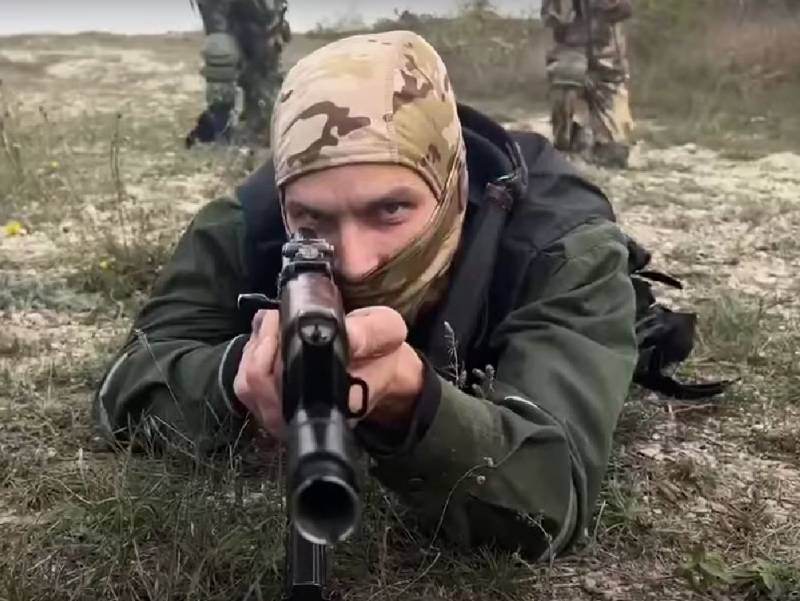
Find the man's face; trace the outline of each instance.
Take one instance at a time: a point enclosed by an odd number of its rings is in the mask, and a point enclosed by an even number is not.
[[[406,246],[424,230],[436,208],[436,199],[431,189],[421,177],[408,168],[398,165],[356,164],[330,168],[304,175],[286,185],[284,197],[286,219],[290,232],[302,227],[312,228],[319,236],[328,240],[336,249],[336,271],[347,280],[354,282],[389,259]]]

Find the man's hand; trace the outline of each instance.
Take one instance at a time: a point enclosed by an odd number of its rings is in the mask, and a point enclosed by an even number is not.
[[[234,383],[234,392],[239,400],[250,412],[267,432],[280,439],[285,439],[285,423],[283,419],[280,391],[282,376],[282,364],[280,346],[279,312],[275,310],[262,310],[257,312],[253,319],[251,336],[244,348]]]
[[[404,425],[410,418],[423,385],[423,364],[416,352],[406,342],[407,328],[401,315],[390,307],[378,306],[355,310],[346,316],[346,325],[350,348],[350,363],[348,371],[353,377],[362,379],[368,384],[370,395],[367,419],[385,425]],[[358,390],[353,388],[350,395],[350,410],[357,410],[360,397]]]
[[[345,319],[350,348],[350,364],[347,369],[352,376],[364,380],[369,388],[368,410],[365,419],[384,425],[405,425],[413,413],[416,400],[421,391],[423,380],[423,364],[417,354],[406,342],[407,328],[400,314],[388,307],[368,307],[351,312]],[[279,316],[277,311],[258,311],[253,321],[253,332],[245,347],[234,382],[234,391],[238,399],[248,408],[264,429],[276,437],[284,438],[285,426],[282,414],[281,390],[282,364],[280,350]],[[355,411],[361,401],[359,389],[353,388],[350,394],[350,408]]]

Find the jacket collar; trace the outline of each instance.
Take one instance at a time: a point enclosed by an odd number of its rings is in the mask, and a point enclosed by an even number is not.
[[[480,204],[483,200],[484,192],[487,184],[492,183],[503,184],[515,199],[524,196],[527,188],[528,176],[527,167],[518,145],[503,127],[482,113],[465,104],[458,104],[458,114],[461,122],[467,154],[467,165],[470,183],[470,202]]]

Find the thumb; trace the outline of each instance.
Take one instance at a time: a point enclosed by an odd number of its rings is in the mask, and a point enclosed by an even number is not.
[[[354,310],[346,316],[345,321],[351,356],[353,360],[385,355],[395,350],[405,342],[408,331],[402,316],[396,311],[386,306],[375,306]]]

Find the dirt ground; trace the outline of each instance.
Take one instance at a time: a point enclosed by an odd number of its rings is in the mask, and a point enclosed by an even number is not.
[[[149,497],[122,479],[121,473],[160,482],[166,468],[97,452],[88,425],[88,399],[143,294],[141,283],[156,271],[194,212],[211,198],[227,192],[260,158],[236,149],[183,149],[182,140],[203,104],[203,82],[198,73],[198,35],[120,37],[93,33],[77,37],[33,36],[0,38],[0,74],[5,108],[0,153],[0,481],[0,601],[43,599],[172,599],[263,598],[254,580],[277,581],[280,550],[252,552],[275,534],[243,539],[242,546],[201,556],[199,548],[220,540],[219,530],[244,531],[250,522],[226,523],[210,517],[206,539],[191,538],[204,508],[187,504],[169,525],[155,502],[137,510]],[[684,291],[660,291],[674,306],[700,312],[700,341],[682,377],[740,378],[715,406],[686,408],[633,391],[620,423],[616,447],[592,532],[578,553],[548,566],[530,566],[521,559],[484,552],[471,557],[421,544],[397,524],[394,504],[383,491],[372,492],[377,521],[365,531],[384,537],[381,543],[360,538],[343,550],[344,563],[336,578],[347,599],[397,598],[434,599],[800,599],[800,155],[788,152],[744,160],[748,153],[715,151],[693,144],[661,148],[640,141],[627,171],[610,171],[580,164],[611,196],[624,229],[655,252],[654,265],[685,281]],[[537,115],[512,123],[516,127],[548,132],[545,118]],[[286,55],[289,64],[315,45],[299,36]],[[639,124],[651,134],[669,125],[667,120]],[[186,544],[175,559],[176,540]],[[185,579],[175,566],[187,566]]]

